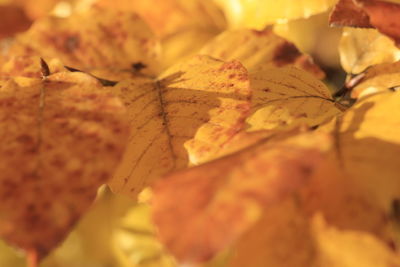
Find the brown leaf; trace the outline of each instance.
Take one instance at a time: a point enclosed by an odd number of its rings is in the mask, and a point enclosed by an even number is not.
[[[341,0],[336,6],[331,16],[330,21],[331,24],[337,26],[368,27],[376,27],[379,31],[393,39],[398,47],[400,46],[400,23],[399,19],[400,13],[400,4],[396,3],[377,0]]]
[[[372,0],[355,0],[360,3],[363,9],[368,15],[370,19],[371,24],[384,34],[392,38],[395,42],[398,47],[400,47],[400,19],[399,21],[400,13],[400,4],[382,1]]]
[[[369,28],[373,27],[370,22],[370,19],[368,15],[362,8],[355,4],[353,0],[339,0],[332,12],[330,16],[329,22],[331,26],[343,26],[360,27]]]
[[[229,245],[252,226],[260,217],[263,209],[283,199],[294,191],[310,177],[315,166],[324,158],[323,153],[329,145],[329,140],[323,135],[305,133],[298,136],[272,142],[269,137],[260,140],[254,144],[233,154],[200,166],[196,167],[168,176],[154,186],[154,219],[159,229],[160,238],[174,255],[182,262],[195,262],[207,260],[217,252]]]
[[[20,86],[13,79],[6,82],[0,89],[0,120],[2,124],[0,134],[2,141],[0,152],[2,159],[0,163],[0,184],[0,214],[0,235],[9,242],[42,258],[63,239],[77,220],[88,208],[96,196],[97,188],[110,178],[122,155],[127,135],[127,123],[124,117],[125,109],[117,98],[102,91],[102,87],[95,79],[82,73],[59,72],[42,79],[32,79],[28,86]]]

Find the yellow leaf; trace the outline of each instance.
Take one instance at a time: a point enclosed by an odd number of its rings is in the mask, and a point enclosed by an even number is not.
[[[400,87],[400,81],[399,77],[400,67],[400,61],[393,63],[386,63],[373,66],[369,67],[366,71],[356,76],[347,83],[352,86],[348,89],[352,89],[351,96],[353,98],[360,98],[370,94],[374,94],[378,92],[384,92],[390,90],[398,90]]]
[[[377,64],[394,62],[400,59],[400,50],[395,45],[393,41],[387,37],[381,34],[376,29],[359,29],[345,28],[342,37],[339,48],[342,67],[344,68],[347,73],[357,74],[362,72],[370,66]]]
[[[309,56],[303,54],[291,43],[273,33],[271,29],[260,31],[245,29],[240,30],[231,30],[223,32],[205,46],[199,53],[207,55],[224,60],[238,60],[251,72],[268,67],[282,67],[288,65],[293,65],[303,69],[312,73],[318,78],[323,78],[325,73],[315,64]]]
[[[139,62],[145,65],[148,72],[153,73],[158,72],[158,67],[156,61],[159,51],[159,44],[148,27],[137,15],[130,13],[118,12],[96,8],[92,8],[91,10],[83,13],[79,13],[67,18],[44,18],[36,21],[29,31],[21,35],[15,40],[15,44],[10,48],[9,55],[37,55],[46,59],[51,58],[58,58],[67,66],[87,71],[91,71],[97,69],[117,69],[121,70],[128,69],[132,69],[132,65]]]
[[[320,14],[314,15],[308,18],[304,18],[278,23],[273,26],[273,29],[275,33],[293,43],[299,48],[299,50],[305,53],[311,54],[318,63],[326,67],[336,68],[340,68],[340,62],[338,50],[338,47],[342,31],[342,29],[330,27],[327,23],[329,12],[325,12]]]
[[[393,201],[400,197],[400,182],[399,178],[400,167],[398,157],[400,151],[399,126],[398,128],[400,108],[398,104],[400,100],[400,92],[388,92],[367,97],[359,102],[347,111],[344,115],[337,118],[329,125],[320,129],[324,131],[330,130],[335,137],[335,148],[334,152],[337,159],[337,164],[355,185],[367,195],[370,200],[378,204],[382,210],[389,210]]]
[[[235,28],[242,27],[254,28],[260,30],[266,26],[277,22],[301,18],[306,18],[312,15],[326,11],[335,4],[336,0],[306,0],[293,2],[292,0],[282,0],[278,1],[270,0],[215,0],[223,9],[230,25]]]
[[[315,266],[332,267],[400,267],[400,254],[388,246],[388,244],[367,232],[343,230],[341,230],[327,224],[321,215],[318,215],[313,218],[312,225],[313,234],[316,240],[317,246],[318,264]]]
[[[162,52],[162,59],[161,63],[163,69],[172,65],[177,62],[188,58],[198,53],[201,48],[211,39],[216,36],[219,32],[218,30],[211,28],[194,27],[192,28],[186,29],[176,32],[165,37],[161,40]]]
[[[152,201],[154,208],[154,220],[158,227],[161,240],[180,261],[189,263],[208,260],[218,252],[231,244],[254,224],[261,217],[263,209],[281,201],[303,184],[312,174],[314,168],[324,159],[324,152],[328,149],[330,142],[325,135],[306,133],[291,137],[291,133],[274,141],[270,140],[268,131],[267,137],[244,149],[240,150],[235,153],[197,167],[173,174],[158,182],[154,187],[154,197]]]
[[[235,243],[232,248],[232,257],[228,266],[233,267],[251,266],[252,267],[280,267],[284,266],[291,267],[308,267],[313,266],[314,254],[314,246],[312,237],[309,231],[308,219],[299,208],[295,198],[291,197],[282,202],[267,208],[258,222]]]
[[[124,80],[109,90],[122,98],[128,109],[128,116],[131,123],[131,133],[125,156],[110,185],[113,191],[129,194],[133,197],[145,186],[153,180],[173,170],[184,168],[188,163],[188,156],[184,146],[185,142],[192,139],[191,144],[201,150],[213,151],[218,150],[238,132],[244,128],[244,121],[250,108],[250,91],[247,71],[239,62],[235,61],[226,63],[203,56],[199,56],[173,66],[155,80],[139,76],[133,79]]]
[[[88,208],[95,197],[97,188],[110,178],[122,155],[128,132],[128,125],[124,117],[125,109],[117,98],[101,91],[101,85],[91,77],[81,73],[59,72],[40,79],[33,79],[29,86],[21,87],[11,79],[0,88],[0,120],[4,124],[0,131],[2,142],[0,153],[2,157],[0,164],[1,181],[0,196],[1,200],[0,209],[0,235],[9,242],[20,247],[41,258],[59,243],[77,220]]]
[[[132,207],[122,219],[119,225],[115,230],[113,234],[113,239],[112,243],[120,258],[120,261],[125,264],[122,266],[133,267],[137,266],[144,267],[175,267],[177,265],[174,259],[165,249],[158,238],[157,238],[155,226],[151,219],[150,206],[142,203]]]
[[[192,0],[188,1],[182,0],[165,0],[161,1],[155,0],[98,0],[99,4],[106,7],[124,11],[129,11],[137,13],[143,18],[157,35],[162,37],[187,29],[201,27],[205,29],[211,29],[220,30],[225,28],[225,20],[222,13],[212,0]]]
[[[247,120],[251,130],[266,129],[272,129],[280,127],[293,126],[301,123],[305,123],[310,126],[316,126],[336,115],[340,114],[340,110],[336,107],[328,88],[320,81],[306,72],[292,67],[266,69],[250,73],[250,83],[253,90],[252,103],[252,114]]]

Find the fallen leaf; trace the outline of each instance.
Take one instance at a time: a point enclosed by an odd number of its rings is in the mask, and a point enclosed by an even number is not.
[[[400,172],[398,156],[400,152],[400,147],[399,130],[398,126],[400,116],[397,115],[400,111],[398,104],[400,100],[400,92],[388,92],[367,97],[361,100],[341,116],[338,117],[329,125],[322,127],[321,130],[325,131],[330,130],[335,137],[335,153],[339,167],[343,170],[357,187],[364,192],[372,202],[378,203],[382,210],[389,210],[394,200],[400,197],[398,173]]]
[[[325,135],[306,133],[291,137],[279,139],[274,142],[270,141],[269,131],[267,137],[262,139],[250,146],[235,153],[205,164],[173,174],[158,182],[154,187],[154,197],[152,201],[154,209],[154,220],[158,227],[160,239],[174,255],[182,262],[186,263],[204,261],[210,258],[219,251],[228,246],[250,228],[261,217],[263,209],[280,201],[292,193],[310,177],[314,167],[324,159],[324,152],[329,146],[330,142]]]
[[[157,72],[156,60],[158,56],[159,44],[146,24],[136,15],[132,13],[119,12],[94,8],[84,13],[77,13],[67,18],[60,18],[50,17],[37,20],[27,32],[18,36],[9,51],[9,55],[31,55],[40,56],[45,59],[58,58],[67,66],[86,71],[92,71],[97,69],[126,70],[133,70],[132,65],[139,62],[145,65],[148,72],[153,73]]]
[[[356,0],[356,2],[360,4],[363,10],[368,14],[371,24],[381,32],[386,35],[393,39],[398,47],[400,47],[400,23],[399,19],[400,13],[400,3],[387,2],[374,0]]]
[[[396,267],[400,266],[400,255],[398,251],[394,251],[390,246],[381,240],[367,232],[357,231],[342,230],[327,224],[320,214],[314,217],[312,223],[312,232],[317,244],[317,248],[318,262],[316,266],[333,267]]]
[[[340,66],[340,62],[337,48],[339,43],[342,30],[334,27],[330,27],[327,23],[329,12],[325,12],[314,15],[308,18],[301,18],[278,23],[273,25],[273,31],[278,35],[293,43],[304,53],[310,54],[317,63],[326,69],[329,68],[337,68]]]
[[[342,66],[347,73],[358,74],[362,72],[371,66],[377,64],[394,62],[400,59],[400,49],[397,48],[391,39],[381,34],[376,29],[362,29],[344,28],[339,47],[340,57]]]
[[[173,34],[186,29],[196,28],[200,27],[206,29],[222,30],[226,25],[224,17],[222,13],[215,4],[213,0],[193,0],[189,1],[173,0],[165,0],[161,1],[153,0],[137,0],[133,1],[129,0],[98,0],[98,4],[105,7],[125,11],[130,11],[139,14],[148,24],[151,28],[158,36],[163,37]]]
[[[280,267],[285,266],[308,267],[313,266],[315,252],[314,243],[309,228],[309,223],[308,219],[299,207],[299,204],[295,197],[289,197],[285,200],[270,206],[264,210],[263,215],[256,224],[252,227],[244,234],[240,238],[232,247],[232,258],[227,266],[232,267],[250,266],[253,267]]]
[[[393,39],[398,47],[400,46],[400,23],[398,19],[400,12],[400,2],[389,2],[377,0],[340,0],[333,11],[330,20],[330,24],[336,26],[346,26],[359,27],[376,28],[382,33]]]
[[[108,90],[123,99],[128,111],[128,116],[131,123],[131,133],[124,158],[115,176],[109,183],[114,192],[124,193],[134,197],[138,192],[155,179],[174,170],[188,167],[188,154],[184,147],[185,142],[192,139],[191,143],[198,148],[211,152],[219,149],[237,133],[245,127],[245,120],[250,108],[250,91],[247,71],[239,62],[235,61],[225,63],[206,56],[198,56],[171,67],[162,74],[155,80],[142,76],[122,81]]]
[[[251,130],[268,129],[298,125],[304,123],[310,126],[316,126],[342,112],[337,108],[329,90],[323,83],[307,72],[289,66],[284,68],[270,68],[250,73],[250,85],[253,90],[252,103],[252,113],[247,120]]]
[[[110,178],[122,155],[127,135],[128,126],[124,116],[125,109],[117,98],[102,91],[102,87],[95,79],[82,73],[59,72],[40,79],[36,79],[27,87],[22,87],[10,80],[0,88],[0,120],[3,125],[0,132],[3,142],[0,148],[0,153],[3,159],[0,164],[1,180],[0,198],[2,199],[0,207],[0,235],[9,242],[29,252],[32,257],[42,258],[63,239],[74,224],[88,208],[96,195],[97,188]]]
[[[198,54],[199,50],[214,37],[219,34],[219,30],[213,28],[193,27],[192,28],[184,29],[169,35],[165,37],[161,40],[162,52],[162,58],[161,63],[162,65],[162,69],[165,69],[180,61],[186,60],[195,55]]]
[[[393,63],[389,63],[381,64],[369,67],[366,71],[356,76],[347,83],[348,87],[351,91],[351,98],[361,98],[365,96],[370,94],[374,94],[380,92],[391,91],[395,91],[400,89],[400,81],[399,77],[400,67],[400,61]]]
[[[353,0],[339,0],[335,6],[330,16],[329,24],[333,26],[341,26],[360,27],[369,28],[373,27],[370,22],[370,19],[367,13],[362,8],[355,4]]]
[[[320,79],[324,78],[324,73],[313,61],[311,57],[300,52],[295,45],[278,36],[270,29],[260,31],[247,29],[241,29],[237,30],[229,30],[222,33],[200,50],[200,54],[208,55],[225,61],[232,60],[239,60],[250,72],[255,71],[261,68],[272,67],[282,67],[288,65],[292,65],[310,72]]]

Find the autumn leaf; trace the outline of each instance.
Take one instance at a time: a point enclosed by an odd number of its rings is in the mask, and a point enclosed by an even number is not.
[[[188,155],[184,147],[186,141],[193,139],[193,145],[197,147],[206,147],[211,150],[217,150],[245,126],[245,119],[250,108],[250,91],[247,71],[239,62],[235,61],[225,63],[205,56],[197,56],[188,61],[177,64],[167,70],[156,79],[140,76],[122,81],[109,90],[123,100],[128,110],[128,116],[131,123],[131,133],[125,156],[112,181],[109,183],[113,191],[128,194],[133,197],[145,186],[155,179],[171,171],[184,168],[188,165]]]
[[[340,40],[342,29],[331,27],[327,24],[328,17],[330,12],[326,11],[312,16],[308,18],[301,18],[278,23],[273,26],[273,31],[278,35],[295,44],[298,49],[304,53],[310,54],[318,65],[327,69],[338,69],[340,64],[337,48]]]
[[[271,67],[282,67],[288,65],[292,65],[310,72],[320,79],[324,78],[324,72],[313,62],[311,57],[303,54],[297,49],[295,45],[278,36],[270,29],[260,31],[247,29],[240,29],[238,30],[231,30],[223,32],[201,49],[199,53],[211,56],[225,61],[234,60],[238,60],[251,72],[264,68]]]
[[[195,262],[207,260],[220,250],[229,245],[248,229],[259,219],[263,209],[285,198],[299,186],[307,181],[316,165],[324,159],[323,153],[329,146],[329,140],[323,135],[306,133],[271,143],[268,131],[267,137],[244,149],[240,150],[235,153],[197,167],[173,174],[158,182],[154,187],[154,197],[152,201],[154,209],[154,220],[158,227],[160,238],[172,253],[182,262]]]
[[[397,91],[400,87],[399,73],[400,69],[400,61],[393,63],[386,63],[373,66],[369,67],[366,71],[355,76],[347,82],[347,87],[351,92],[351,97],[356,98],[361,98],[367,95],[381,92],[390,91]]]
[[[222,13],[212,0],[193,0],[189,1],[173,0],[165,0],[161,1],[153,0],[137,0],[133,1],[127,0],[98,0],[98,4],[105,7],[125,11],[129,11],[137,13],[146,21],[151,28],[158,36],[163,37],[173,34],[186,29],[194,28],[198,28],[222,30],[225,26],[225,19]]]
[[[260,0],[254,1],[238,0],[240,1],[228,0],[217,0],[217,3],[221,6],[224,11],[230,25],[234,28],[247,27],[262,30],[266,26],[281,21],[302,18],[306,18],[312,15],[326,11],[335,4],[336,0],[307,0],[294,2],[290,0],[278,1],[267,0],[267,1]]]
[[[396,2],[391,2],[376,0],[340,0],[333,12],[330,19],[330,24],[342,26],[365,27],[373,27],[379,30],[379,31],[393,39],[399,48],[400,43],[400,29],[399,31],[400,24],[398,17],[400,14],[400,3]]]
[[[305,124],[311,126],[316,126],[330,119],[341,112],[340,108],[344,108],[339,105],[337,109],[335,102],[326,86],[312,75],[295,67],[275,68],[268,67],[250,74],[250,86],[252,91],[251,108],[249,115],[245,118],[248,131],[254,131],[263,129],[270,130],[286,128],[293,128]],[[186,142],[185,146],[190,156],[190,163],[197,164],[203,163],[215,157],[221,147],[215,146],[206,141],[209,136],[202,136],[202,132],[198,132],[197,136],[203,141],[204,145],[200,145],[196,140]]]
[[[97,187],[106,182],[111,176],[121,157],[127,135],[127,123],[124,117],[125,110],[118,98],[101,91],[101,85],[93,78],[81,73],[59,72],[40,79],[33,79],[30,86],[21,87],[14,80],[10,80],[0,88],[0,120],[3,124],[0,135],[3,141],[0,150],[3,159],[0,164],[1,179],[2,186],[0,192],[1,201],[0,210],[0,235],[9,242],[29,252],[32,258],[42,258],[62,240],[77,220],[88,208],[96,195]]]
[[[367,13],[360,6],[356,5],[353,0],[339,0],[335,6],[331,14],[329,22],[331,26],[343,26],[358,27],[371,28],[372,26],[370,22],[370,19]]]
[[[272,129],[283,126],[296,125],[300,123],[305,123],[311,126],[315,126],[327,120],[340,113],[340,109],[337,108],[329,90],[324,84],[308,73],[293,67],[286,67],[284,68],[268,68],[250,74],[251,86],[253,90],[252,105],[252,113],[247,120],[252,130],[261,129]]]
[[[139,62],[146,66],[146,71],[152,73],[157,72],[156,60],[158,55],[158,43],[147,25],[136,15],[132,13],[119,12],[97,8],[93,8],[89,11],[75,14],[67,18],[62,18],[48,17],[36,21],[30,29],[16,38],[14,45],[10,48],[9,55],[31,55],[40,56],[46,59],[58,58],[67,66],[78,69],[88,71],[93,71],[97,69],[104,69],[133,70],[132,65]]]
[[[372,65],[394,62],[400,59],[400,50],[396,47],[391,39],[381,34],[376,29],[362,29],[344,28],[339,47],[340,57],[342,67],[347,73],[358,74],[362,72]]]
[[[335,153],[337,160],[338,167],[348,174],[351,180],[366,192],[369,198],[379,204],[383,209],[388,210],[391,205],[392,201],[400,196],[398,174],[400,170],[397,156],[400,152],[398,126],[399,118],[396,114],[400,111],[398,105],[400,97],[400,92],[388,92],[374,95],[361,100],[351,108],[342,116],[337,117],[330,125],[321,128],[322,131],[330,130],[335,137]]]

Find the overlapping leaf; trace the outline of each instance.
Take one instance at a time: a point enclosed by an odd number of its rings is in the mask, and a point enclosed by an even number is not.
[[[325,73],[316,65],[315,65],[310,57],[301,53],[295,45],[278,36],[270,29],[260,31],[245,29],[240,30],[235,30],[225,31],[205,46],[199,53],[207,55],[224,60],[239,60],[250,72],[258,70],[262,68],[271,67],[282,67],[288,65],[293,65],[314,74],[318,78],[323,78]]]
[[[119,10],[127,11],[132,11],[139,14],[148,24],[157,35],[163,37],[180,31],[185,29],[194,28],[209,28],[222,30],[225,26],[225,20],[221,12],[212,0],[193,0],[189,1],[175,0],[165,0],[161,1],[153,0],[137,0],[133,1],[129,0],[99,0],[98,3],[102,6]]]
[[[65,65],[82,70],[109,69],[128,70],[132,69],[132,65],[140,62],[145,66],[149,72],[156,72],[158,67],[155,65],[158,52],[158,43],[147,25],[136,14],[102,9],[93,7],[90,11],[79,13],[67,18],[57,18],[51,17],[38,20],[34,24],[27,32],[19,36],[15,41],[14,45],[10,49],[9,54],[14,55],[37,55],[46,59],[59,58]]]
[[[217,252],[230,244],[256,222],[264,208],[277,202],[289,195],[310,177],[314,167],[323,160],[323,153],[329,145],[329,140],[323,135],[306,133],[286,140],[270,143],[268,138],[263,138],[251,146],[233,154],[209,163],[172,175],[161,181],[154,188],[154,219],[159,228],[160,238],[180,261],[193,262],[209,259]]]
[[[2,6],[0,2],[0,40],[6,37],[8,37],[25,30],[28,29],[31,24],[31,20],[29,19],[21,8],[11,5],[3,5]]]
[[[348,81],[347,85],[349,90],[351,90],[351,96],[354,98],[359,98],[369,94],[373,94],[378,92],[391,91],[397,91],[400,87],[399,73],[400,71],[400,62],[396,62],[394,63],[388,63],[376,65],[369,68],[364,72],[354,77]]]
[[[341,63],[342,67],[347,73],[358,74],[365,70],[370,66],[377,64],[394,62],[400,59],[400,51],[394,44],[392,40],[373,29],[360,29],[344,28],[339,48]]]
[[[80,216],[86,211],[96,195],[97,187],[109,179],[121,157],[127,136],[128,125],[124,117],[124,108],[119,100],[111,95],[101,91],[101,85],[93,78],[81,73],[58,72],[42,79],[33,79],[29,86],[22,87],[11,79],[0,88],[0,120],[3,125],[0,132],[2,143],[0,150],[2,158],[0,165],[1,178],[0,233],[9,242],[35,254],[40,258],[60,242]]]
[[[186,141],[193,139],[192,144],[199,149],[217,150],[233,137],[237,132],[244,128],[244,123],[250,108],[250,92],[248,74],[244,67],[236,61],[226,63],[203,56],[198,56],[186,62],[173,66],[155,80],[145,77],[138,77],[122,81],[116,86],[109,89],[114,93],[122,98],[128,109],[128,115],[131,122],[131,134],[124,159],[117,172],[110,184],[114,191],[126,193],[135,196],[143,187],[153,180],[173,170],[186,167],[188,163],[188,155],[183,146]]]
[[[329,90],[324,84],[306,72],[293,67],[278,68],[269,69],[269,68],[255,72],[250,75],[253,92],[252,103],[252,110],[253,114],[246,120],[252,129],[271,129],[279,127],[293,125],[304,122],[311,126],[315,126],[327,120],[340,113],[340,106],[337,108]]]
[[[374,27],[384,34],[392,38],[398,47],[400,44],[400,23],[398,19],[400,12],[400,3],[396,2],[390,2],[378,0],[340,0],[333,11],[330,21],[332,25],[360,27]]]

